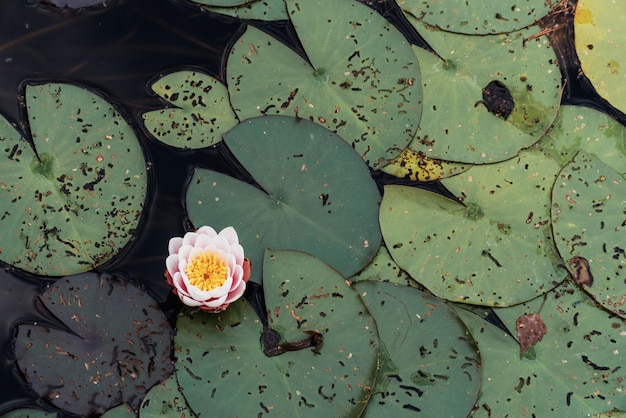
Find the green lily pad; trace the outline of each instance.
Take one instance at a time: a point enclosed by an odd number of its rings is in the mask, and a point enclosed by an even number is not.
[[[623,280],[626,275],[626,231],[624,214],[626,213],[626,181],[622,176],[595,156],[581,150],[572,161],[560,173],[553,190],[552,199],[552,223],[557,247],[575,281],[579,283],[601,304],[609,310],[626,317],[626,285]]]
[[[412,278],[395,263],[384,245],[381,245],[378,252],[372,261],[362,270],[349,279],[354,283],[364,281],[375,281],[388,282],[415,287],[419,284]]]
[[[125,403],[118,406],[108,410],[108,411],[100,416],[100,418],[136,418],[136,414],[134,410],[127,404]]]
[[[212,5],[213,2],[208,0],[191,0],[195,2],[205,4],[204,8],[213,12],[235,17],[244,20],[262,20],[266,21],[283,20],[289,19],[286,7],[284,0],[258,0],[248,1],[239,6],[231,7],[217,7]]]
[[[146,395],[142,402],[139,414],[139,418],[149,418],[172,417],[187,418],[196,416],[189,408],[184,397],[179,389],[176,377],[173,375],[152,388]]]
[[[496,310],[497,314],[509,329],[515,329],[516,319],[523,315],[540,312],[547,328],[547,334],[520,360],[520,346],[511,336],[474,314],[462,309],[456,309],[478,343],[482,359],[482,386],[477,408],[471,415],[477,417],[502,417],[512,415],[546,417],[586,417],[615,408],[622,410],[626,409],[626,400],[623,393],[623,382],[626,377],[626,371],[623,366],[623,354],[626,349],[626,327],[623,320],[597,308],[596,304],[586,295],[566,280],[562,285],[549,292],[546,300],[542,297],[520,305]]]
[[[132,238],[142,212],[147,189],[146,162],[134,131],[114,108],[101,97],[85,89],[65,84],[44,84],[40,85],[27,85],[25,94],[33,146],[29,145],[6,119],[0,117],[0,147],[3,157],[0,163],[0,213],[0,257],[3,261],[30,272],[43,275],[56,276],[78,273],[97,267],[114,256]]]
[[[413,137],[420,119],[422,94],[419,67],[411,46],[401,33],[374,10],[356,1],[312,0],[302,2],[290,0],[286,2],[290,17],[308,58],[309,62],[274,38],[252,27],[248,27],[232,48],[227,64],[228,86],[233,106],[240,120],[263,114],[279,114],[308,119],[337,133],[356,149],[359,154],[374,168],[384,165],[401,151]]]
[[[77,415],[101,414],[113,407],[126,402],[136,411],[147,389],[168,377],[174,370],[169,356],[172,330],[164,314],[152,298],[137,288],[114,276],[86,273],[81,275],[59,279],[40,296],[41,303],[67,328],[61,329],[33,324],[20,324],[17,328],[15,351],[17,363],[24,377],[39,396],[61,409]]]
[[[530,146],[538,140],[550,126],[556,117],[561,97],[561,77],[556,56],[545,36],[526,41],[537,29],[527,29],[507,35],[496,35],[475,37],[459,35],[436,30],[412,18],[408,19],[426,40],[443,59],[418,47],[413,47],[422,68],[429,68],[421,75],[424,86],[424,111],[417,134],[408,148],[418,151],[431,158],[477,164],[498,162],[512,158],[522,149]],[[513,110],[506,119],[491,112],[485,104],[483,90],[493,82],[499,82],[508,90],[514,103]]]
[[[447,31],[468,34],[482,35],[511,32],[529,26],[549,13],[552,7],[560,2],[556,0],[521,0],[513,3],[509,2],[472,0],[404,0],[399,3],[402,9],[428,24]]]
[[[194,3],[218,7],[232,7],[241,6],[251,2],[250,0],[190,0]]]
[[[583,71],[599,94],[622,112],[626,112],[626,87],[624,83],[626,60],[624,53],[620,48],[624,46],[622,41],[626,36],[626,28],[623,23],[622,17],[626,14],[626,3],[607,0],[579,0],[577,3],[574,22],[575,42],[576,51]]]
[[[38,410],[34,409],[24,408],[20,408],[0,415],[1,418],[38,418],[55,417],[58,415],[55,413],[51,413]]]
[[[220,141],[223,134],[236,125],[238,121],[231,107],[226,86],[213,77],[194,71],[179,71],[165,76],[154,82],[150,87],[158,95],[176,107],[147,112],[142,115],[147,130],[158,140],[174,147],[195,149],[207,147]]]
[[[307,336],[302,331],[315,331],[322,334],[323,344],[318,355],[307,348],[268,358],[263,352],[260,343],[262,325],[246,300],[240,299],[219,315],[187,310],[178,320],[174,347],[177,353],[178,381],[193,411],[199,415],[252,417],[266,414],[280,416],[326,416],[359,417],[366,405],[377,373],[378,342],[375,324],[355,290],[332,268],[311,256],[293,251],[267,251],[263,265],[264,275],[264,289],[270,326],[279,332],[285,341],[295,341]]]
[[[413,415],[431,417],[458,417],[467,416],[474,406],[480,387],[480,358],[475,344],[467,329],[454,312],[442,301],[427,293],[406,286],[370,281],[356,284],[356,288],[378,325],[382,362],[373,395],[368,404],[364,417],[403,416]]]
[[[218,230],[231,225],[237,230],[240,242],[253,266],[251,280],[261,283],[261,265],[265,248],[291,249],[305,251],[325,261],[346,277],[350,277],[367,265],[377,252],[381,239],[378,218],[379,193],[367,167],[356,152],[336,135],[321,126],[305,120],[282,116],[265,116],[244,121],[226,134],[224,141],[234,156],[258,184],[260,188],[217,172],[198,168],[194,172],[187,191],[186,202],[188,215],[194,226],[210,225]]]
[[[563,167],[570,162],[578,151],[582,150],[595,155],[622,175],[626,175],[626,128],[618,122],[604,113],[587,107],[566,105],[561,107],[554,125],[541,140],[539,144],[541,148],[550,153]]]
[[[566,276],[552,239],[550,227],[550,191],[559,170],[558,163],[539,151],[522,152],[517,159],[496,164],[471,167],[467,172],[441,181],[450,191],[463,199],[465,206],[429,192],[402,186],[386,186],[379,217],[384,240],[394,260],[416,280],[436,295],[449,300],[489,306],[506,306],[523,302],[548,291]]]

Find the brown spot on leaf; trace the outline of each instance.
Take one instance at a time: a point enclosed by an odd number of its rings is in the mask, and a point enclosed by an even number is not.
[[[593,283],[593,278],[588,261],[585,258],[576,256],[571,258],[568,262],[574,280],[576,284],[580,285],[584,285],[590,287]]]
[[[539,313],[534,314],[528,314],[520,316],[516,321],[516,327],[519,343],[520,341],[520,360],[526,351],[533,345],[542,340],[543,336],[547,333],[547,328]]]

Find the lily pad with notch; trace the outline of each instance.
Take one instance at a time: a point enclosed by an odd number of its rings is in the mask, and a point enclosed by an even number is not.
[[[25,93],[32,144],[23,139],[18,131],[5,118],[0,118],[0,230],[0,259],[30,273],[52,276],[59,276],[84,272],[102,264],[114,256],[129,242],[138,226],[146,196],[147,182],[145,158],[135,133],[117,110],[101,97],[90,91],[76,86],[52,83],[37,85],[27,85]]]
[[[296,251],[278,251],[266,250],[263,268],[265,300],[268,311],[269,326],[277,332],[283,341],[297,341],[306,335],[302,331],[319,332],[324,340],[316,355],[313,347],[269,357],[263,351],[260,341],[263,326],[246,300],[242,299],[234,303],[224,312],[218,315],[188,310],[178,318],[175,348],[178,359],[177,379],[192,411],[199,415],[238,416],[256,416],[270,413],[279,416],[331,416],[360,417],[370,396],[377,372],[378,342],[375,323],[357,293],[344,278],[329,266],[312,256]]]
[[[288,20],[289,18],[284,0],[255,0],[242,2],[240,1],[233,1],[227,3],[243,3],[232,6],[222,6],[223,1],[205,0],[191,0],[192,2],[201,4],[204,9],[217,13],[238,18],[244,20],[261,20],[265,21],[284,20]]]
[[[508,329],[514,330],[517,318],[540,311],[548,333],[520,358],[520,345],[514,338],[460,305],[456,305],[455,309],[468,327],[478,344],[482,358],[482,388],[472,416],[481,417],[507,416],[513,411],[523,411],[522,415],[548,417],[588,417],[611,409],[626,410],[622,387],[626,375],[621,354],[626,350],[626,327],[622,319],[598,308],[593,300],[569,281],[565,281],[547,294],[547,299],[540,297],[522,304],[495,310]]]
[[[218,172],[196,168],[190,180],[186,196],[186,208],[193,226],[210,225],[217,229],[233,226],[238,232],[240,242],[253,265],[251,280],[261,283],[262,261],[265,248],[302,250],[324,260],[347,278],[364,268],[376,254],[381,242],[381,235],[378,220],[379,193],[365,163],[349,145],[335,134],[319,125],[305,120],[282,116],[263,116],[242,122],[225,135],[224,141],[233,156],[257,183],[258,187]]]
[[[410,45],[401,33],[374,10],[356,1],[336,0],[300,1],[290,0],[286,2],[290,17],[308,60],[274,38],[250,26],[234,44],[227,62],[228,87],[233,107],[241,120],[264,114],[282,114],[310,120],[335,132],[352,145],[372,168],[382,167],[405,147],[413,137],[420,121],[422,92],[418,62]]]
[[[423,115],[415,138],[408,147],[433,159],[478,164],[498,162],[512,158],[522,149],[529,147],[538,140],[551,125],[557,115],[561,97],[561,77],[556,56],[547,38],[543,36],[528,40],[534,33],[532,28],[505,35],[493,35],[476,37],[459,35],[437,30],[409,17],[409,20],[439,55],[414,46],[421,67],[430,69],[421,73],[425,97]]]
[[[136,411],[146,391],[152,386],[168,377],[173,371],[170,355],[170,346],[173,333],[168,321],[156,302],[145,293],[121,278],[103,274],[86,273],[59,279],[40,296],[41,304],[61,322],[58,328],[33,324],[19,324],[14,349],[18,366],[27,381],[39,396],[61,409],[70,413],[83,416],[102,413],[125,402]]]
[[[539,151],[523,151],[517,159],[489,165],[478,165],[459,175],[441,181],[445,187],[462,199],[464,206],[435,194],[402,186],[386,186],[380,212],[380,223],[386,245],[395,262],[416,280],[437,296],[448,300],[490,306],[508,306],[531,299],[548,291],[567,276],[553,242],[550,221],[550,192],[559,170],[557,162]]]

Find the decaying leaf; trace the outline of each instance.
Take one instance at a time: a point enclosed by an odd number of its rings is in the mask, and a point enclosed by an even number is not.
[[[516,321],[516,327],[518,338],[520,345],[520,358],[522,358],[525,352],[533,345],[542,340],[543,336],[547,333],[547,328],[539,313],[532,314],[521,315]]]
[[[593,276],[591,273],[590,267],[588,262],[586,258],[575,256],[577,257],[573,257],[568,261],[573,278],[576,284],[588,286],[592,286],[593,282]]]

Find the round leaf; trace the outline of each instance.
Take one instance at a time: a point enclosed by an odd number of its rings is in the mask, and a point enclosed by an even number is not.
[[[279,20],[289,20],[284,0],[251,0],[240,6],[230,7],[222,7],[206,4],[203,8],[207,10],[225,15],[236,17],[243,20],[264,20],[268,21]],[[191,0],[200,3],[208,3],[208,0]]]
[[[552,222],[557,247],[567,266],[575,280],[584,285],[586,289],[600,304],[626,318],[626,285],[623,280],[626,275],[626,231],[624,214],[626,213],[626,185],[623,177],[592,154],[580,151],[571,163],[562,170],[555,184],[552,196]]]
[[[430,25],[435,26],[446,31],[482,35],[515,31],[530,25],[549,13],[550,9],[560,1],[556,0],[522,0],[514,3],[495,1],[469,0],[403,0],[400,4],[403,9]]]
[[[87,90],[74,86],[62,84],[45,84],[26,86],[26,100],[34,150],[5,119],[0,122],[0,147],[3,157],[0,161],[0,213],[0,244],[2,260],[33,273],[57,276],[83,272],[98,266],[113,257],[132,237],[139,220],[145,199],[147,183],[144,157],[134,132],[117,111],[102,98]]]
[[[217,229],[233,225],[238,232],[240,241],[253,266],[252,280],[259,282],[264,248],[293,249],[305,251],[325,261],[346,277],[351,276],[368,264],[377,252],[381,239],[378,223],[378,205],[380,196],[365,164],[352,148],[335,134],[316,124],[295,118],[280,116],[265,116],[245,121],[227,133],[224,140],[234,156],[260,186],[262,190],[223,174],[208,170],[196,169],[187,191],[187,211],[194,226],[210,225]]]
[[[149,132],[160,141],[178,148],[189,148],[193,149],[207,147],[220,141],[223,134],[236,125],[238,121],[230,105],[227,88],[218,80],[205,74],[192,71],[179,71],[165,76],[154,82],[150,87],[154,92],[177,108],[173,108],[151,111],[143,114],[144,123]]]
[[[77,415],[101,414],[111,408],[126,401],[136,411],[147,389],[166,378],[172,371],[170,356],[171,328],[164,314],[153,299],[135,287],[113,276],[85,274],[60,279],[39,297],[44,306],[66,326],[67,330],[27,324],[19,324],[15,348],[17,364],[28,382],[39,395],[59,408]]]
[[[450,191],[463,198],[464,206],[429,192],[402,186],[386,186],[379,218],[385,242],[395,261],[415,279],[436,295],[445,299],[482,305],[507,306],[528,300],[547,291],[564,278],[566,272],[558,266],[562,262],[555,251],[550,229],[550,191],[559,168],[555,161],[539,152],[523,152],[516,161],[473,167],[464,173],[441,181]]]
[[[341,276],[327,265],[306,254],[290,251],[267,251],[264,264],[264,288],[270,326],[279,332],[285,341],[295,341],[307,336],[302,331],[316,331],[322,334],[323,344],[318,355],[310,349],[291,351],[272,357],[266,357],[259,343],[262,325],[245,299],[238,301],[220,315],[189,311],[177,320],[176,350],[178,354],[178,381],[193,411],[199,415],[251,417],[268,414],[279,416],[326,416],[359,417],[365,407],[376,375],[378,350],[375,322],[368,313],[358,295]]]
[[[382,363],[374,392],[363,417],[406,416],[408,411],[425,417],[460,417],[468,415],[475,403],[480,387],[480,359],[476,345],[462,322],[443,302],[427,293],[405,286],[369,281],[356,284],[356,288],[378,325],[380,345],[385,348],[381,353]]]
[[[478,343],[482,359],[482,386],[477,408],[471,415],[477,417],[504,417],[517,410],[521,416],[554,417],[585,417],[613,409],[626,410],[626,401],[623,394],[623,382],[626,377],[622,354],[626,349],[626,328],[623,321],[598,308],[591,299],[566,281],[548,294],[543,306],[544,298],[538,298],[530,302],[495,311],[510,330],[514,330],[516,319],[524,315],[540,312],[548,333],[520,359],[520,346],[511,336],[474,314],[462,309],[456,309]]]
[[[513,158],[519,150],[528,147],[537,141],[556,118],[561,96],[561,77],[556,56],[547,39],[543,36],[528,40],[534,33],[534,29],[526,29],[512,34],[474,37],[448,33],[430,28],[413,19],[409,19],[419,32],[441,57],[414,46],[421,67],[431,69],[422,73],[425,97],[424,112],[417,135],[409,147],[431,158],[477,164],[496,162]],[[491,83],[502,83],[512,97],[514,104],[512,112],[506,119],[489,111],[486,99],[499,96],[493,92],[486,97],[483,91]]]
[[[174,374],[154,387],[153,386],[146,395],[142,403],[139,413],[139,418],[149,418],[176,417],[183,418],[196,416],[189,408],[184,397],[179,389],[177,381]]]
[[[227,64],[228,86],[233,106],[241,120],[262,114],[283,114],[311,120],[336,132],[356,149],[359,154],[374,168],[384,165],[398,154],[412,139],[420,119],[422,94],[419,70],[416,57],[407,41],[394,27],[375,11],[356,1],[342,0],[291,1],[287,2],[290,17],[310,63],[276,39],[252,27],[248,27],[232,48]]]
[[[354,283],[369,280],[374,280],[416,287],[418,283],[413,279],[394,262],[385,246],[381,245],[378,253],[372,261],[362,270],[349,279]]]
[[[621,174],[626,176],[626,128],[608,115],[597,110],[581,106],[566,105],[561,107],[555,123],[540,141],[540,147],[551,154],[563,166],[567,165],[580,149],[599,157],[603,161]]]
[[[592,83],[598,93],[621,111],[626,113],[626,88],[624,82],[624,69],[626,65],[626,59],[620,48],[624,47],[623,40],[626,36],[626,28],[621,18],[626,14],[626,3],[609,0],[579,0],[577,3],[574,22],[575,40],[576,51],[583,71]]]

